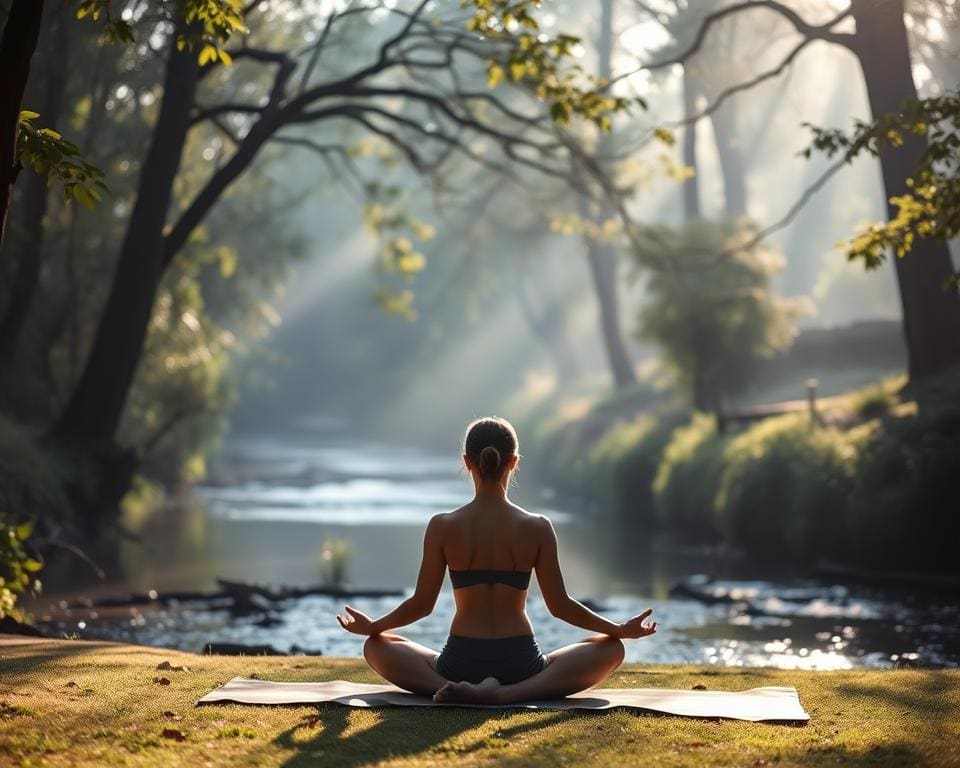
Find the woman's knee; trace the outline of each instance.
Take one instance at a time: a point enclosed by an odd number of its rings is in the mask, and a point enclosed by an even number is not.
[[[619,667],[623,662],[625,655],[625,648],[623,643],[620,639],[612,637],[608,637],[602,644],[608,656],[610,662],[614,668]]]
[[[387,642],[381,635],[371,635],[365,641],[363,647],[363,654],[368,663],[372,663],[381,656],[382,651]]]

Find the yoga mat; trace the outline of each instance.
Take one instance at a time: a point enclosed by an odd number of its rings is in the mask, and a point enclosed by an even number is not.
[[[389,707],[394,706],[423,707],[462,706],[495,709],[521,708],[526,709],[560,710],[573,709],[600,710],[621,707],[699,718],[725,718],[754,721],[806,721],[810,718],[801,705],[794,687],[761,687],[739,692],[645,688],[593,689],[558,700],[525,702],[507,705],[492,705],[451,703],[437,704],[428,698],[407,693],[391,685],[363,684],[339,680],[326,682],[289,683],[235,677],[226,684],[202,697],[197,704],[225,702],[268,705],[333,703],[354,707]]]

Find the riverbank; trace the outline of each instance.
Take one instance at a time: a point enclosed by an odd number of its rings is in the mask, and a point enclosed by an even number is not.
[[[952,543],[960,533],[951,490],[960,467],[960,409],[956,403],[960,380],[955,376],[907,388],[902,377],[817,400],[812,412],[801,403],[781,403],[760,409],[776,416],[759,419],[756,413],[725,414],[721,430],[714,415],[691,413],[680,404],[655,395],[648,384],[614,397],[548,395],[523,404],[522,435],[536,474],[588,513],[625,531],[624,541],[661,536],[674,543],[742,552],[754,563],[783,563],[808,576],[827,563],[848,571],[932,574],[932,581],[958,575]]]
[[[447,765],[452,759],[463,765],[772,765],[960,765],[960,672],[919,670],[818,672],[626,665],[603,683],[608,687],[659,687],[731,690],[767,685],[794,685],[812,719],[805,727],[636,715],[621,711],[602,713],[489,712],[457,709],[417,710],[353,710],[336,707],[247,707],[236,705],[194,707],[197,698],[237,674],[289,681],[342,678],[366,683],[379,681],[360,659],[215,657],[103,642],[41,640],[0,636],[0,765],[294,766]],[[174,669],[158,669],[166,661]]]

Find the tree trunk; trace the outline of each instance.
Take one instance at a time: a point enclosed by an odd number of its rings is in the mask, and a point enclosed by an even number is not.
[[[171,35],[169,57],[166,69],[162,104],[138,184],[137,198],[120,252],[112,286],[98,326],[92,349],[76,389],[53,431],[54,436],[69,443],[100,445],[109,443],[116,431],[142,350],[155,296],[164,268],[164,228],[183,148],[190,125],[190,115],[199,78],[196,54],[188,50],[178,51],[173,43],[176,35]]]
[[[736,109],[730,99],[713,112],[711,117],[719,158],[724,187],[726,214],[731,218],[736,219],[747,216],[747,194],[745,180],[745,163],[740,140],[737,131]]]
[[[600,312],[601,331],[607,357],[616,388],[620,389],[636,382],[636,375],[623,338],[619,315],[617,268],[617,252],[610,246],[585,236],[586,251]],[[613,0],[602,0],[600,31],[598,42],[598,77],[609,79],[612,71],[611,65],[613,42]],[[602,205],[597,215],[592,216],[593,221],[599,225],[611,218],[615,218],[615,213],[606,205]],[[581,214],[584,218],[591,217],[586,200],[581,197],[579,203]],[[602,136],[597,148],[602,151],[607,143]]]
[[[946,290],[943,283],[953,271],[948,246],[944,241],[928,238],[918,238],[909,254],[895,260],[902,308],[904,332],[908,351],[908,372],[911,380],[934,376],[960,364],[960,296],[955,289]],[[852,0],[851,4],[856,22],[856,52],[864,74],[871,110],[874,118],[897,111],[904,101],[917,98],[904,19],[904,0]],[[902,147],[885,149],[879,154],[886,199],[907,193],[906,181],[913,173],[927,145],[925,137],[906,132]],[[888,203],[888,216],[896,216],[896,208]]]
[[[19,337],[27,318],[41,273],[44,228],[42,224],[48,209],[49,189],[46,177],[32,172],[25,178],[22,205],[22,225],[18,227],[18,235],[14,253],[19,256],[12,284],[8,307],[0,323],[0,366],[9,367],[15,358]],[[54,128],[59,124],[67,78],[69,37],[66,33],[66,24],[71,23],[64,9],[55,7],[51,33],[45,44],[52,44],[58,55],[44,58],[41,62],[43,70],[42,86],[43,96],[38,103],[43,124]]]
[[[37,44],[43,9],[43,0],[13,0],[0,42],[0,246],[2,246],[13,185],[19,170],[16,160],[16,147],[19,115],[24,91],[29,73],[30,61]]]
[[[617,390],[636,383],[636,373],[626,348],[620,323],[619,313],[617,269],[617,253],[612,247],[587,238],[587,256],[599,305],[602,336],[610,368]]]
[[[702,217],[699,195],[699,180],[696,149],[697,133],[697,122],[688,122],[684,128],[683,147],[683,165],[693,170],[693,176],[683,182],[684,215],[687,221]],[[698,81],[691,65],[687,64],[683,69],[683,78],[682,82],[684,105],[684,116],[688,120],[697,113],[697,100],[701,91]]]

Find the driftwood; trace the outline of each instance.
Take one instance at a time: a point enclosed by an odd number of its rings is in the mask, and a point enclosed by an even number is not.
[[[259,584],[233,581],[218,577],[217,581],[223,591],[235,598],[245,596],[249,598],[255,597],[272,601],[278,601],[309,596],[319,596],[363,598],[398,597],[403,596],[404,590],[366,589],[354,589],[340,585],[320,585],[305,587],[268,586]]]
[[[310,596],[328,596],[338,598],[359,598],[400,597],[404,594],[403,590],[369,589],[354,589],[341,585],[318,585],[306,587],[271,586],[217,578],[220,589],[211,591],[193,591],[140,592],[91,598],[81,598],[70,603],[68,607],[72,609],[82,609],[155,605],[167,606],[182,603],[197,602],[210,603],[213,608],[229,609],[239,613],[261,612],[268,609],[276,602]]]

